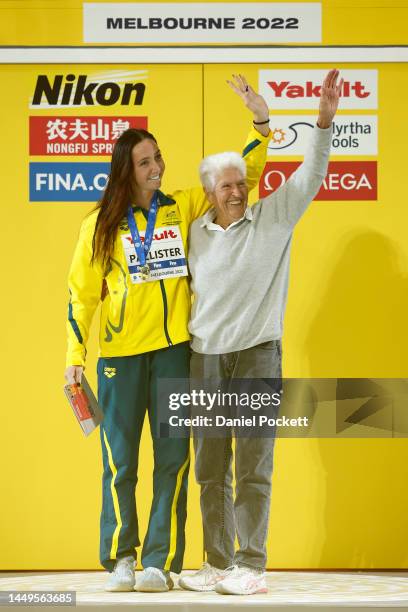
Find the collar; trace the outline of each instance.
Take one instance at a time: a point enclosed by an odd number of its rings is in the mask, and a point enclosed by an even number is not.
[[[158,190],[157,192],[158,196],[158,205],[161,206],[165,206],[177,203],[174,199],[169,196]],[[142,210],[141,207],[137,206],[138,205],[133,205],[132,208],[133,211]]]
[[[165,206],[177,203],[174,199],[169,196],[158,190],[158,202],[159,206]]]
[[[247,207],[243,216],[243,217],[232,223],[225,230],[218,225],[213,222],[216,216],[215,208],[210,209],[205,213],[201,219],[200,227],[207,227],[207,229],[221,229],[226,232],[228,229],[244,220],[252,221],[253,217],[252,208],[247,205]]]

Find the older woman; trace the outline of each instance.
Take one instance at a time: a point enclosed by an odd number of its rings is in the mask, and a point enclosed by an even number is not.
[[[323,83],[317,125],[313,130],[311,146],[302,164],[281,188],[252,207],[247,207],[248,191],[245,166],[237,153],[223,153],[205,158],[200,167],[201,180],[212,208],[191,226],[189,261],[194,299],[189,329],[192,335],[191,377],[196,383],[198,379],[217,381],[245,378],[280,378],[282,324],[287,294],[290,247],[294,226],[317,193],[326,174],[332,135],[331,124],[337,109],[342,82],[337,84],[338,70],[331,70]],[[225,594],[249,594],[265,592],[266,543],[270,503],[274,437],[237,437],[235,459],[236,499],[233,503],[231,467],[232,461],[231,433],[224,438],[195,436],[196,478],[201,487],[201,505],[207,561],[197,573],[182,578],[179,583],[183,588],[201,591],[212,590]],[[238,536],[239,550],[234,552],[235,530]]]
[[[98,382],[99,400],[104,412],[104,419],[100,429],[103,459],[103,497],[101,519],[100,557],[102,565],[111,572],[106,588],[111,591],[133,590],[135,583],[134,567],[137,548],[140,544],[135,499],[139,446],[146,409],[149,417],[154,453],[153,497],[148,528],[141,556],[143,571],[136,586],[139,591],[167,591],[173,587],[170,571],[181,571],[185,543],[184,534],[189,456],[189,441],[161,438],[155,428],[155,417],[160,400],[155,384],[160,377],[187,378],[189,373],[189,335],[187,327],[190,309],[190,296],[187,278],[187,236],[190,223],[210,207],[202,187],[184,190],[167,195],[160,191],[165,165],[157,140],[150,132],[129,128],[118,140],[112,156],[111,171],[105,192],[97,207],[83,222],[69,275],[68,348],[66,378],[69,383],[79,382],[85,363],[87,337],[94,312],[102,298],[99,341]],[[256,94],[242,77],[236,77],[233,87],[253,114],[255,129],[251,130],[243,155],[251,188],[257,184],[265,162],[268,138],[267,107],[262,97]]]

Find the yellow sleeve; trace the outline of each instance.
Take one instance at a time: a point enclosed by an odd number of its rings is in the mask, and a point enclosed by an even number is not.
[[[243,159],[246,163],[247,171],[247,178],[248,190],[250,191],[258,184],[265,166],[267,154],[267,146],[270,139],[270,135],[264,136],[252,127],[248,135],[242,154]],[[188,217],[189,224],[197,218],[205,214],[210,207],[210,204],[202,187],[197,187],[174,194],[179,198],[180,206]]]
[[[67,330],[68,336],[68,346],[66,362],[66,366],[79,365],[85,366],[86,348],[90,325],[95,311],[101,298],[103,275],[101,267],[97,262],[91,265],[92,243],[96,214],[86,218],[81,227],[79,238],[74,254],[69,273],[68,282],[70,297],[68,312]]]
[[[242,156],[246,163],[247,171],[247,180],[248,190],[250,191],[258,184],[265,166],[267,154],[267,146],[271,137],[270,133],[266,136],[264,136],[258,132],[255,128],[251,128],[243,151]]]

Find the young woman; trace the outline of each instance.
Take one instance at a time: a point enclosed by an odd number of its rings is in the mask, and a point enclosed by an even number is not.
[[[189,456],[189,440],[160,437],[154,423],[160,401],[156,387],[159,378],[187,378],[189,374],[189,335],[187,327],[190,309],[190,296],[187,277],[187,241],[189,224],[210,207],[202,187],[178,191],[168,196],[160,191],[165,165],[155,136],[144,130],[129,129],[121,135],[113,151],[110,174],[104,194],[96,208],[83,222],[69,275],[68,347],[66,377],[68,383],[79,382],[85,365],[86,345],[90,324],[95,310],[102,299],[100,327],[100,358],[98,362],[98,395],[105,416],[100,428],[103,460],[103,497],[101,519],[100,557],[102,565],[111,572],[106,588],[112,591],[133,590],[135,583],[134,566],[136,555],[135,548],[140,545],[135,501],[140,437],[146,409],[149,417],[154,453],[153,498],[147,534],[143,546],[141,560],[144,569],[135,588],[141,591],[167,591],[173,587],[170,571],[181,572],[185,544],[184,534]],[[248,170],[249,189],[257,184],[264,166],[269,132],[267,105],[261,96],[257,95],[241,75],[230,85],[253,113],[254,129],[250,133],[243,154]]]

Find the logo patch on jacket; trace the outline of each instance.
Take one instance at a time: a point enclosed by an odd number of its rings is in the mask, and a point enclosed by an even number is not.
[[[107,378],[111,378],[116,375],[116,368],[112,367],[104,367],[104,374]]]
[[[164,225],[172,225],[181,223],[181,219],[179,218],[177,213],[176,210],[172,209],[167,212],[166,213],[164,217],[163,224]]]

